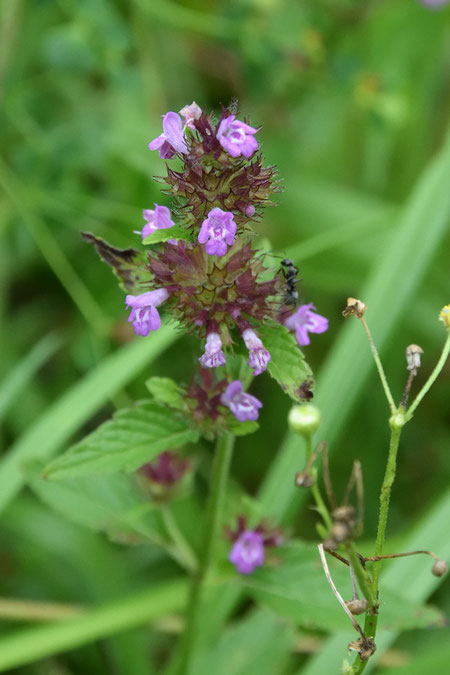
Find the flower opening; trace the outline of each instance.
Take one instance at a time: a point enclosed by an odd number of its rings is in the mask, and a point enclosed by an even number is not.
[[[198,238],[199,243],[206,243],[205,250],[210,255],[223,256],[227,251],[227,245],[232,246],[237,227],[232,212],[227,212],[217,207],[211,210],[206,218],[202,223]]]
[[[262,403],[255,397],[243,391],[242,383],[237,379],[229,384],[227,388],[221,397],[222,404],[228,407],[233,415],[241,422],[245,422],[246,420],[255,421],[259,415],[259,410],[262,406]]]
[[[235,119],[235,115],[231,115],[221,120],[217,133],[217,138],[224,149],[233,157],[237,157],[242,154],[245,157],[250,158],[258,148],[258,144],[254,136],[258,130],[240,121]]]
[[[269,362],[271,359],[270,353],[265,349],[261,340],[252,329],[246,329],[242,334],[246,346],[249,351],[249,359],[248,364],[253,370],[253,375],[258,375],[265,371]]]
[[[222,343],[219,334],[215,332],[211,332],[207,335],[205,349],[205,353],[198,359],[203,368],[214,368],[225,365],[225,356],[222,350]]]
[[[236,568],[239,573],[246,575],[250,574],[258,567],[263,565],[265,558],[265,552],[263,535],[258,531],[244,531],[238,538],[233,545],[229,555],[229,560]]]
[[[154,331],[159,329],[161,325],[161,320],[156,307],[164,302],[169,297],[169,293],[164,289],[158,289],[156,290],[147,292],[137,296],[127,295],[125,300],[126,306],[132,308],[128,321],[133,323],[133,327],[136,333],[144,337],[148,335],[150,331]]]

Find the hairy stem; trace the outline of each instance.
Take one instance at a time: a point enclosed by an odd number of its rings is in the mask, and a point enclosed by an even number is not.
[[[396,472],[397,452],[402,428],[406,421],[403,414],[398,413],[390,419],[391,433],[390,444],[385,475],[380,494],[380,510],[376,542],[375,547],[375,556],[381,556],[383,552],[388,515],[391,491]],[[370,602],[368,611],[366,615],[364,630],[365,635],[373,640],[375,638],[378,616],[378,591],[381,562],[378,562],[374,568],[372,590],[372,602]],[[353,670],[354,675],[360,675],[366,667],[367,661],[361,662],[359,655],[354,663]]]
[[[364,317],[362,316],[361,321],[368,338],[369,343],[376,365],[389,406],[392,414],[395,412],[396,408],[382,364],[376,347],[369,329]]]
[[[198,568],[193,578],[187,611],[185,632],[181,652],[181,675],[193,675],[192,662],[198,638],[198,626],[200,617],[202,600],[205,581],[211,566],[213,550],[221,522],[225,497],[225,490],[230,467],[235,437],[231,434],[226,434],[218,438],[212,474],[211,484],[203,544],[200,554]]]
[[[319,488],[316,482],[317,472],[316,468],[313,466],[311,472],[314,479],[314,483],[311,489],[316,505],[317,511],[321,517],[328,531],[330,531],[332,524],[332,520],[327,507],[323,499]],[[312,454],[312,439],[311,435],[305,435],[307,466]]]

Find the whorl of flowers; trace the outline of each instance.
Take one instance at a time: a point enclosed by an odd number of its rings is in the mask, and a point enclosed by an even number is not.
[[[264,167],[256,138],[257,129],[238,119],[226,108],[217,122],[194,103],[181,111],[186,123],[175,111],[163,116],[163,133],[148,144],[150,149],[159,151],[161,159],[182,159],[182,169],[177,171],[167,164],[167,176],[157,179],[166,183],[164,193],[177,198],[171,214],[167,208],[156,205],[154,210],[146,209],[144,215],[148,222],[142,233],[143,238],[159,230],[169,228],[176,220],[181,237],[160,243],[148,253],[151,292],[164,291],[164,306],[168,313],[190,332],[194,332],[206,340],[204,353],[199,358],[202,367],[211,368],[225,365],[226,351],[240,333],[249,353],[249,363],[255,375],[263,372],[271,358],[257,334],[258,324],[269,318],[277,319],[282,283],[278,275],[274,274],[272,279],[261,278],[266,271],[260,255],[252,249],[250,222],[259,220],[263,206],[271,204],[270,197],[277,188],[274,167]],[[130,306],[140,308],[130,318],[137,333],[144,336],[158,325],[155,304],[145,304],[148,292],[134,297]]]

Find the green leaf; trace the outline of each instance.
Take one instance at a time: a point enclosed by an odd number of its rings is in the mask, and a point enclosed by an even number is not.
[[[259,425],[257,422],[248,420],[244,422],[240,422],[230,415],[229,418],[229,427],[231,432],[236,436],[244,436],[253,433],[259,429]]]
[[[298,542],[294,542],[275,551],[278,559],[276,566],[268,564],[254,572],[249,579],[244,582],[251,595],[259,602],[269,607],[277,613],[309,629],[342,630],[348,624],[350,632],[351,624],[331,591],[320,563],[317,546]],[[412,602],[395,591],[385,589],[383,597],[383,610],[380,614],[380,625],[388,630],[417,628],[438,625],[442,622],[442,616],[438,610]],[[347,566],[330,559],[329,566],[333,580],[344,598],[351,598],[350,576]]]
[[[100,607],[87,611],[78,618],[55,622],[43,626],[21,629],[0,639],[0,672],[54,655],[95,641],[104,637],[116,634],[136,626],[147,623],[168,614],[182,609],[186,601],[187,589],[185,580],[173,580],[160,583],[156,587],[148,588]]]
[[[312,385],[312,372],[296,342],[295,338],[284,326],[273,321],[268,321],[258,329],[265,347],[271,355],[271,360],[268,364],[267,369],[270,374],[290,397],[297,401],[304,401],[300,388],[303,383],[311,381],[308,390]]]
[[[165,229],[159,229],[144,238],[142,243],[145,245],[150,245],[165,242],[171,239],[189,241],[193,240],[191,233],[185,229],[176,225],[172,227]]]
[[[48,460],[63,444],[67,443],[73,433],[84,423],[113,395],[125,384],[141,373],[145,367],[160,355],[162,351],[175,341],[179,334],[165,325],[150,340],[138,339],[128,344],[105,358],[95,369],[91,371],[56,401],[36,422],[31,428],[26,431],[6,453],[0,462],[0,512],[17,493],[23,484],[23,474],[21,470],[21,464],[27,461],[38,459]]]
[[[88,475],[113,473],[117,471],[133,471],[165,450],[177,448],[191,442],[198,440],[198,432],[189,428],[186,421],[165,407],[154,402],[142,402],[134,408],[119,411],[114,415],[113,419],[105,423],[66,453],[48,465],[44,472],[46,477],[55,480]]]
[[[146,501],[135,480],[126,474],[120,473],[109,476],[93,476],[77,478],[58,482],[49,481],[42,478],[40,465],[27,468],[27,472],[30,476],[29,485],[42,501],[69,520],[95,531],[105,532],[112,540],[124,543],[136,543],[143,538],[155,541],[160,531],[158,514],[155,506],[151,502]]]
[[[293,632],[287,625],[272,614],[266,611],[254,613],[229,628],[215,645],[199,655],[193,671],[197,675],[253,675],[271,675],[284,672],[290,653],[294,646],[294,637]]]
[[[185,401],[183,397],[183,392],[176,382],[170,378],[164,377],[152,377],[146,381],[146,387],[156,400],[169,406],[169,407],[182,410],[186,407]]]
[[[99,237],[87,232],[81,234],[86,241],[94,245],[100,258],[111,267],[114,273],[121,282],[122,287],[128,292],[138,294],[148,289],[146,284],[153,278],[146,262],[145,255],[137,250],[132,248],[126,249],[119,249],[112,246]]]

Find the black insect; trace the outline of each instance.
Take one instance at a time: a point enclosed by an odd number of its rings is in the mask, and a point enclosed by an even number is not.
[[[299,270],[294,264],[292,260],[286,258],[281,261],[281,270],[286,283],[284,301],[285,305],[291,305],[295,306],[297,304],[299,297],[298,291],[296,289],[296,284],[301,280],[297,277]]]

